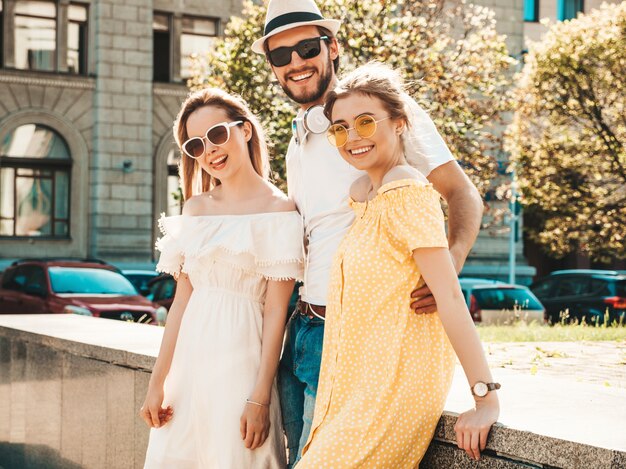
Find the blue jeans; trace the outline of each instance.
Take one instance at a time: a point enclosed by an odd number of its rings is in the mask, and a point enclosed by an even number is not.
[[[301,457],[301,453],[310,433],[317,390],[321,360],[324,329],[324,321],[317,318],[311,318],[301,315],[296,308],[287,326],[287,333],[284,351],[279,366],[278,381],[282,414],[289,452],[289,462],[288,467],[292,468]]]

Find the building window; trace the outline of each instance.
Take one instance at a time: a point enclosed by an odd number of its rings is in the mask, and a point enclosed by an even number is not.
[[[56,3],[45,1],[24,0],[15,3],[15,65],[16,69],[54,71],[56,68]]]
[[[4,19],[3,2],[4,1],[0,0],[0,67],[4,67],[4,59],[3,55],[4,47]]]
[[[168,216],[179,215],[182,213],[182,191],[180,185],[179,171],[180,153],[177,148],[173,148],[168,152],[167,163],[167,214]]]
[[[584,10],[584,0],[558,0],[557,12],[557,16],[558,20],[563,21],[576,18],[577,14]]]
[[[86,74],[87,66],[86,57],[88,34],[87,25],[88,11],[86,5],[70,4],[68,11],[68,29],[67,62],[68,72],[78,74]]]
[[[74,3],[66,4],[59,4],[55,1],[45,0],[20,0],[15,3],[13,20],[14,32],[14,68],[22,70],[57,71],[79,74],[87,74],[88,19],[88,9],[86,5]],[[67,43],[57,44],[57,36],[63,37],[66,33]],[[60,18],[65,17],[67,11],[67,22],[61,23]],[[1,0],[0,1],[0,20],[2,15]],[[64,57],[61,61],[57,61],[57,56]],[[0,22],[0,37],[2,36],[1,21]]]
[[[153,18],[153,80],[156,82],[171,82],[171,56],[170,52],[171,48],[171,24],[170,15],[158,13],[154,13]]]
[[[192,59],[197,56],[205,54],[213,49],[214,39],[217,35],[219,26],[219,20],[213,19],[205,19],[190,17],[182,17],[182,23],[181,46],[181,78],[184,79],[190,78]]]
[[[5,138],[0,149],[0,237],[42,237],[69,238],[69,227],[70,181],[72,160],[67,143],[58,133],[47,127],[36,124],[26,124],[18,127]]]
[[[524,0],[524,21],[529,22],[538,22],[539,18],[539,0]]]

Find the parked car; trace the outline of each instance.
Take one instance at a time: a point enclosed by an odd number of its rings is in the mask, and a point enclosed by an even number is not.
[[[120,320],[149,323],[156,323],[159,306],[140,295],[130,281],[124,277],[116,267],[96,259],[25,259],[14,262],[4,271],[0,285],[0,313],[7,314],[69,313]]]
[[[494,280],[487,279],[461,278],[460,283],[469,310],[474,322],[488,325],[495,324],[509,324],[521,320],[525,322],[535,322],[543,324],[545,320],[545,308],[532,292],[526,286],[508,284]]]
[[[148,282],[148,291],[147,298],[160,306],[166,308],[166,313],[171,308],[176,290],[176,282],[172,276],[168,274],[161,274]],[[298,293],[301,283],[296,282],[293,292],[291,296],[288,308],[288,314],[291,314],[295,309],[298,298]],[[165,322],[165,318],[158,317],[159,321],[161,324]]]
[[[172,305],[176,289],[176,282],[172,276],[168,274],[161,274],[151,279],[147,285],[148,291],[147,298],[157,304],[163,307],[168,311]]]
[[[575,269],[555,271],[532,284],[530,288],[546,307],[548,320],[553,323],[560,322],[563,313],[567,311],[567,320],[584,320],[588,323],[604,323],[606,313],[610,322],[617,321],[626,321],[626,272],[620,271]]]
[[[123,270],[122,273],[133,285],[141,295],[146,296],[148,295],[150,291],[148,285],[149,281],[153,279],[159,275],[156,271],[148,270]]]

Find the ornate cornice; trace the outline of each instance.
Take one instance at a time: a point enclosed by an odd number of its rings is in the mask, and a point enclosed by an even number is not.
[[[77,77],[68,78],[59,76],[43,76],[37,73],[29,74],[26,72],[18,74],[16,73],[12,73],[0,72],[0,83],[19,84],[45,86],[50,86],[66,88],[87,89],[95,89],[95,79],[91,78]]]
[[[186,97],[189,93],[190,90],[184,85],[174,85],[154,84],[153,87],[153,92],[155,95],[162,96]]]

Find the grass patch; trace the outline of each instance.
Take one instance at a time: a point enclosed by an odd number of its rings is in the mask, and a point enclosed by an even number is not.
[[[553,342],[588,341],[626,341],[626,326],[616,324],[608,326],[601,325],[597,326],[586,324],[557,324],[553,326],[542,325],[535,323],[525,324],[527,323],[519,322],[511,325],[489,326],[477,325],[478,332],[482,341],[487,342]]]

